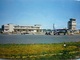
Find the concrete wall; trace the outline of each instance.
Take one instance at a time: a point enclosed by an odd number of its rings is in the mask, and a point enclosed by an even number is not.
[[[9,32],[13,32],[14,30],[14,25],[13,24],[9,24]]]

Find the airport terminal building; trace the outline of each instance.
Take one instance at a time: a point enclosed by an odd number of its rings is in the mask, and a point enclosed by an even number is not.
[[[19,33],[30,33],[33,32],[31,33],[40,32],[41,28],[41,25],[37,24],[33,26],[23,26],[11,24],[4,24],[6,25],[2,25],[2,31],[5,33],[10,32],[10,33],[14,32]]]

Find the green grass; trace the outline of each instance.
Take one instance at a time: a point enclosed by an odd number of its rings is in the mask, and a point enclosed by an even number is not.
[[[68,46],[64,47],[63,44],[65,43],[61,43],[47,44],[0,44],[0,58],[24,58],[30,60],[52,60],[50,59],[56,60],[65,59],[63,60],[67,59],[74,58],[77,56],[80,56],[80,42],[70,42],[65,44]]]

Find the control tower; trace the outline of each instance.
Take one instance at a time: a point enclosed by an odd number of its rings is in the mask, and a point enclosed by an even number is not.
[[[71,30],[76,30],[76,19],[71,18],[69,22],[68,20],[68,29]]]

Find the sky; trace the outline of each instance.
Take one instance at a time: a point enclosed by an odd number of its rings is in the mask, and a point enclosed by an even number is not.
[[[67,22],[68,22],[70,18],[75,18],[77,23],[77,29],[80,29],[80,23],[79,25],[80,21],[80,0],[0,0],[0,26],[4,24],[6,24],[10,23],[20,25],[29,25],[40,24],[42,29],[52,29],[53,27],[53,23],[55,27],[56,28],[67,28]]]

